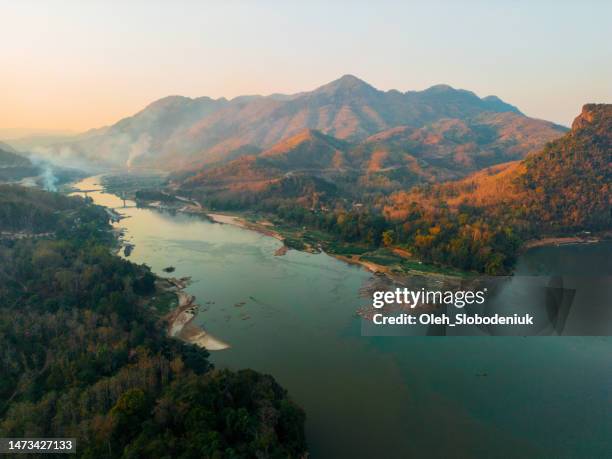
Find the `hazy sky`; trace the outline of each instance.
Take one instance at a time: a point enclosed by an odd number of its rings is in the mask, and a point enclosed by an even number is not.
[[[419,90],[441,82],[473,91],[480,96],[495,94],[532,116],[569,124],[585,102],[612,102],[612,1],[418,1],[261,1],[56,1],[0,0],[0,128],[86,129],[112,123],[137,111],[154,100],[173,93],[189,96],[233,97],[242,94],[289,93],[312,89],[349,72],[382,89]]]

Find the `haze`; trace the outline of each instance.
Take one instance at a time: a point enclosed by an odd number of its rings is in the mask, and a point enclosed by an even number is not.
[[[323,2],[156,2],[102,2],[50,1],[43,3],[31,1],[12,2],[0,0],[3,21],[0,30],[0,53],[3,69],[0,73],[0,129],[83,130],[112,123],[139,110],[156,99],[172,94],[231,98],[243,94],[293,93],[312,89],[350,72],[380,89],[419,90],[441,82],[474,91],[480,96],[494,94],[517,106],[527,115],[568,125],[585,102],[612,102],[612,36],[609,25],[612,9],[610,2],[498,2],[494,5],[477,1],[453,2],[358,2],[340,1],[331,6]]]

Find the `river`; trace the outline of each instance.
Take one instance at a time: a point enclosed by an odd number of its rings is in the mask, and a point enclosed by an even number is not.
[[[149,265],[154,272],[164,276],[163,267],[175,266],[174,277],[191,276],[193,281],[187,289],[202,307],[196,320],[209,332],[232,345],[230,349],[211,353],[211,360],[217,367],[250,368],[273,375],[307,412],[307,439],[313,458],[374,457],[515,457],[519,450],[522,457],[610,457],[612,453],[612,349],[610,337],[364,337],[356,310],[369,301],[359,296],[359,289],[370,277],[370,273],[323,254],[311,254],[290,250],[285,256],[273,256],[282,243],[272,238],[233,226],[208,222],[200,217],[132,207],[120,208],[124,203],[115,196],[101,192],[89,192],[95,203],[115,208],[127,217],[118,223],[134,247],[129,260]],[[585,268],[611,273],[612,245],[604,243],[591,246],[544,247],[527,252],[517,264],[517,274],[552,273],[567,266],[584,274]],[[81,189],[99,188],[95,176],[76,184]],[[510,286],[505,295],[517,294],[518,288]]]

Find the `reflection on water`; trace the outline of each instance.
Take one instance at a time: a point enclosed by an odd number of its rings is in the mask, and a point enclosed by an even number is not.
[[[519,448],[523,457],[602,457],[610,455],[611,347],[609,338],[514,338],[466,337],[444,338],[362,337],[356,310],[366,302],[357,292],[369,274],[323,254],[316,255],[292,251],[281,257],[273,256],[280,243],[274,239],[228,225],[214,224],[192,216],[172,215],[148,209],[117,209],[128,217],[119,223],[135,247],[129,259],[146,264],[163,276],[163,267],[176,266],[175,276],[192,276],[194,282],[188,289],[203,307],[198,319],[209,332],[232,344],[232,349],[211,354],[217,367],[243,368],[248,367],[273,375],[307,411],[307,434],[314,457],[515,457]],[[579,262],[589,264],[610,260],[610,245],[604,246],[608,259],[593,245],[591,253],[583,247],[546,248],[527,253],[519,262],[518,273],[533,274],[533,266],[548,269]],[[99,204],[120,208],[124,202],[111,195],[93,191],[89,195]],[[81,188],[94,189],[95,177],[81,182]]]

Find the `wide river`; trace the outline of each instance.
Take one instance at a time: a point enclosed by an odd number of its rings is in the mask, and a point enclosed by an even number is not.
[[[230,349],[210,353],[216,367],[249,368],[273,375],[307,413],[307,437],[313,458],[494,457],[535,457],[612,457],[612,340],[606,337],[363,337],[356,310],[369,302],[358,293],[371,274],[323,254],[309,254],[291,250],[285,256],[273,256],[281,242],[234,226],[211,223],[198,217],[136,208],[129,200],[127,209],[116,196],[100,192],[88,193],[97,204],[115,208],[127,217],[118,224],[134,247],[129,260],[149,265],[154,272],[164,276],[163,267],[175,266],[174,277],[191,276],[193,281],[186,291],[196,296],[201,308],[197,321],[210,333],[232,345]],[[519,259],[517,274],[527,274],[568,270],[570,274],[611,274],[612,244],[539,248],[528,252]],[[99,188],[97,178],[89,178],[76,185],[81,189]],[[511,284],[505,295],[521,294],[520,287]]]

